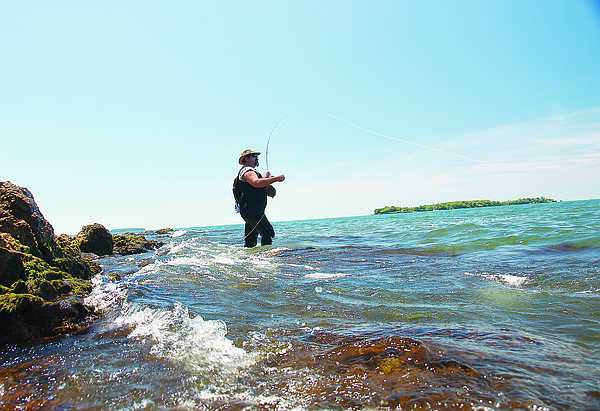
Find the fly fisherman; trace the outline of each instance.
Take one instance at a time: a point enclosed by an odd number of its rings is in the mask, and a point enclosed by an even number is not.
[[[250,149],[246,149],[240,154],[239,163],[242,167],[234,181],[234,196],[239,207],[240,213],[245,222],[245,247],[253,247],[257,245],[258,234],[261,234],[261,245],[268,245],[272,244],[272,239],[275,235],[274,229],[265,214],[265,210],[267,203],[267,196],[274,197],[275,189],[270,185],[275,182],[281,182],[285,180],[285,175],[271,176],[268,171],[264,178],[256,169],[259,164],[258,157],[261,153]]]

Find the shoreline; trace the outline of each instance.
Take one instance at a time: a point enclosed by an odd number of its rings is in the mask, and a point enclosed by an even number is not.
[[[557,200],[545,198],[546,197],[537,197],[535,198],[522,198],[515,200],[502,201],[486,200],[470,200],[446,202],[427,205],[423,205],[411,207],[388,206],[381,208],[375,209],[373,213],[375,215],[386,214],[403,213],[420,212],[432,211],[449,210],[469,208],[477,208],[503,206],[513,205],[536,204],[557,202]]]

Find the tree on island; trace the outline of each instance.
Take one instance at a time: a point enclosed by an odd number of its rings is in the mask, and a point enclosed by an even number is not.
[[[422,205],[414,207],[406,207],[388,206],[374,210],[374,215],[381,214],[401,213],[431,211],[446,210],[465,208],[472,208],[513,205],[530,204],[556,202],[556,200],[543,197],[538,197],[534,198],[522,198],[515,200],[503,201],[481,200],[447,202],[429,205]]]

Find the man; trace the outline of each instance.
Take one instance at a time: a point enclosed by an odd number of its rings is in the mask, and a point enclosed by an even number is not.
[[[242,167],[239,172],[234,187],[234,195],[237,191],[236,199],[238,202],[240,213],[245,222],[245,247],[253,247],[257,245],[258,234],[261,234],[261,245],[268,245],[272,244],[272,239],[275,235],[274,229],[265,214],[265,210],[267,203],[267,195],[274,196],[274,188],[270,185],[275,182],[281,182],[285,180],[285,175],[272,176],[267,172],[264,178],[255,168],[259,165],[258,157],[261,153],[250,149],[246,149],[240,154],[239,163]]]

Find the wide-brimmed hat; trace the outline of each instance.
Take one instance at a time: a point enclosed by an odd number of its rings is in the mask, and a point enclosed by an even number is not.
[[[244,158],[251,155],[255,155],[257,156],[261,154],[261,153],[249,148],[249,149],[244,150],[241,154],[239,159],[239,163],[240,165],[244,163],[243,162]]]

